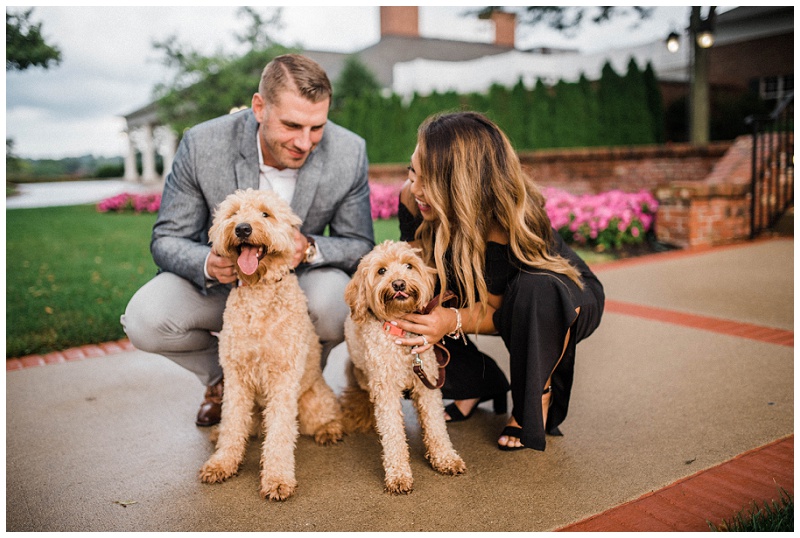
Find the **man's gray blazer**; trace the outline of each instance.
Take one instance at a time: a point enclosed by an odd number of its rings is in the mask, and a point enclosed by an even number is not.
[[[171,172],[166,179],[160,212],[153,229],[151,251],[159,270],[175,273],[205,289],[212,284],[205,279],[204,266],[209,251],[208,234],[215,208],[231,193],[239,189],[258,188],[260,171],[258,162],[257,135],[258,121],[249,109],[199,124],[186,132],[176,153]],[[361,257],[375,245],[369,198],[368,165],[365,140],[328,120],[322,139],[300,170],[291,206],[303,222],[301,232],[314,237],[325,264],[353,273]],[[322,235],[329,224],[329,237]]]

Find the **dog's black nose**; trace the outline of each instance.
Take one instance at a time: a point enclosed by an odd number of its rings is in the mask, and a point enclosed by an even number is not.
[[[392,282],[392,286],[395,291],[405,291],[406,288],[406,284],[404,280],[396,280]]]
[[[250,236],[252,232],[252,228],[250,224],[246,223],[239,223],[235,228],[235,235],[239,238],[244,239]]]

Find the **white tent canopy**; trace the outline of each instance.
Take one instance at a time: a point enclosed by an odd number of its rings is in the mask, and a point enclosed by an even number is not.
[[[634,58],[639,68],[643,70],[649,61],[652,65],[658,79],[664,81],[685,81],[688,77],[688,47],[682,46],[678,52],[672,54],[667,50],[663,39],[638,46],[589,54],[582,54],[578,52],[561,52],[551,53],[512,51],[503,54],[488,56],[473,60],[458,62],[419,59],[395,64],[393,75],[393,92],[408,99],[416,92],[421,95],[427,95],[435,91],[440,93],[451,91],[459,93],[484,92],[494,83],[509,87],[515,85],[521,78],[526,87],[533,88],[538,77],[548,84],[554,84],[559,80],[575,83],[583,73],[589,80],[599,80],[604,63],[609,62],[614,70],[622,76],[626,73],[630,59]]]

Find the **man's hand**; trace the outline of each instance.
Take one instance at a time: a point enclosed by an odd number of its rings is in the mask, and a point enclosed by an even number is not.
[[[295,242],[296,248],[292,267],[295,268],[304,261],[307,249],[309,244],[306,236],[301,233],[299,229],[295,228],[294,230],[295,238]]]
[[[211,278],[216,280],[223,284],[234,283],[238,277],[234,267],[234,262],[218,255],[212,251],[207,260],[206,271]]]

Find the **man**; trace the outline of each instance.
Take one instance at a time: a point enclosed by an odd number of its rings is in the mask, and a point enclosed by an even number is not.
[[[344,340],[343,325],[348,312],[343,291],[360,258],[375,246],[369,199],[368,166],[364,139],[327,120],[332,91],[327,75],[319,65],[304,56],[291,54],[277,57],[265,67],[250,109],[202,123],[185,133],[164,186],[161,208],[152,233],[151,252],[160,272],[134,295],[120,321],[135,348],[163,355],[196,374],[207,389],[195,423],[200,426],[212,426],[220,421],[223,375],[218,359],[218,342],[214,334],[221,329],[225,301],[237,278],[232,262],[215,254],[207,241],[215,207],[234,190],[250,188],[273,189],[287,201],[304,223],[297,233],[296,273],[309,302],[309,311],[323,346],[322,367],[331,349]]]

